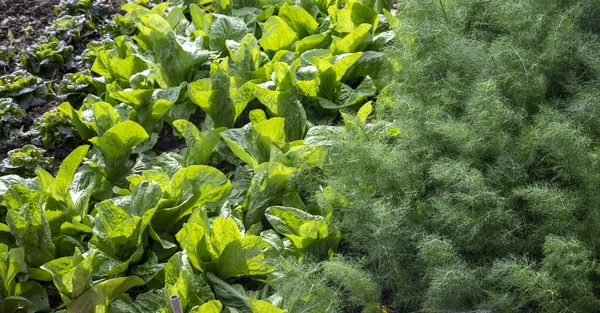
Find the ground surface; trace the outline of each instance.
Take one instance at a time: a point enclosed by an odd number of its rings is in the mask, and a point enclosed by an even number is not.
[[[11,43],[19,45],[27,45],[43,34],[43,29],[52,22],[56,16],[54,12],[54,5],[58,4],[60,0],[0,0],[0,45],[10,45]]]

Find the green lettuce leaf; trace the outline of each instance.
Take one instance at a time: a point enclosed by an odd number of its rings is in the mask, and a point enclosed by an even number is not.
[[[218,14],[212,14],[212,23],[210,27],[209,46],[211,51],[224,52],[228,52],[226,44],[226,40],[232,40],[238,42],[242,40],[248,33],[248,29],[245,22],[241,19],[237,17]]]
[[[223,250],[218,259],[216,268],[219,278],[226,279],[234,277],[253,276],[265,275],[273,271],[276,268],[271,264],[269,264],[269,257],[273,255],[272,246],[267,242],[258,236],[248,236],[236,239],[230,242]],[[215,231],[213,226],[213,232],[218,232],[223,231],[218,229]]]
[[[251,34],[246,34],[241,40],[240,45],[235,45],[228,41],[227,49],[228,48],[231,61],[233,61],[235,66],[234,74],[242,79],[248,81],[256,78],[255,72],[260,68],[262,60],[260,47],[256,38]]]
[[[140,31],[140,33],[137,38],[138,43],[142,49],[149,50],[152,54],[151,59],[144,55],[137,55],[141,58],[145,60],[154,67],[159,77],[158,81],[162,88],[177,86],[186,81],[194,75],[195,66],[209,59],[210,53],[198,47],[199,42],[190,42],[178,37],[172,29],[168,21],[160,15],[144,9],[135,9],[130,12],[131,17]]]
[[[190,215],[196,207],[219,207],[227,198],[231,190],[231,183],[222,172],[212,167],[201,165],[193,165],[179,170],[173,175],[172,179],[163,189],[164,194],[163,199],[159,202],[158,207],[153,223],[153,228],[157,230],[168,230],[180,220],[184,217]]]
[[[317,30],[319,26],[317,22],[304,8],[297,6],[292,6],[284,3],[279,10],[278,16],[288,24],[297,34],[299,38],[303,38],[309,35],[313,35]]]
[[[227,58],[220,63],[214,62],[211,66],[211,73],[210,78],[196,81],[188,85],[188,91],[190,100],[198,106],[211,117],[215,128],[224,127],[230,128],[234,126],[235,122],[253,96],[248,83],[241,82],[233,77],[229,76],[228,60]]]
[[[268,54],[272,55],[281,50],[291,50],[298,39],[298,35],[293,28],[289,25],[281,18],[277,16],[271,16],[265,23],[263,36],[258,40],[261,46]]]
[[[261,222],[265,211],[272,201],[284,194],[289,188],[289,184],[292,177],[296,172],[296,168],[287,167],[279,163],[272,162],[268,162],[259,165],[255,170],[255,174],[252,180],[252,182],[242,206],[246,211],[244,222],[245,226],[249,227],[254,224]]]
[[[36,191],[30,190],[24,186],[16,185],[8,189],[5,196],[6,207],[8,211],[6,217],[7,224],[10,228],[11,234],[15,237],[17,246],[24,248],[25,254],[25,261],[29,267],[38,267],[54,258],[56,248],[52,241],[52,236],[48,219],[42,208],[43,198],[42,194]]]
[[[121,277],[105,280],[96,284],[75,300],[67,305],[67,312],[90,313],[107,313],[111,312],[109,309],[112,301],[121,299],[126,291],[134,287],[143,285],[144,284],[143,280],[135,276],[129,276],[125,277]]]
[[[97,204],[95,209],[98,213],[93,231],[94,236],[89,241],[90,248],[97,249],[99,253],[99,257],[104,258],[98,269],[98,274],[107,276],[121,273],[127,269],[130,265],[135,264],[142,259],[147,238],[146,232],[155,213],[157,204],[162,197],[162,191],[157,183],[145,181],[136,186],[131,195],[103,202]]]
[[[270,112],[279,117],[285,118],[285,134],[287,139],[291,141],[302,139],[306,131],[306,113],[298,98],[299,94],[295,73],[300,63],[298,59],[291,67],[287,63],[281,62],[274,63],[274,70],[276,81],[276,90],[272,90],[259,85],[253,85],[253,91],[256,98],[267,107]]]
[[[214,149],[221,139],[220,133],[226,129],[224,128],[219,128],[211,130],[203,134],[190,122],[186,120],[178,120],[173,122],[174,127],[185,139],[187,147],[182,153],[185,159],[185,166],[196,165],[204,165],[208,164],[209,159]]]
[[[350,0],[345,3],[344,7],[340,9],[336,6],[329,6],[327,10],[331,18],[332,23],[335,27],[336,31],[340,33],[350,33],[364,23],[373,25],[372,29],[377,29],[379,21],[379,17],[376,11],[372,8],[362,3],[358,0]]]
[[[132,151],[133,147],[140,144],[149,138],[145,130],[138,124],[132,121],[125,121],[117,124],[109,129],[99,137],[89,139],[102,153],[104,164],[104,169],[109,180],[115,181],[125,176],[130,172],[129,161],[129,157]]]
[[[46,196],[46,206],[54,210],[59,210],[63,211],[76,210],[75,204],[69,190],[77,169],[85,157],[89,149],[89,145],[83,145],[72,151],[62,162],[57,173],[56,178],[53,178],[49,173],[42,169],[37,169],[38,177],[38,182],[41,188],[44,192]]]
[[[157,127],[159,130],[162,123],[158,124],[166,113],[170,110],[180,97],[180,91],[188,85],[184,81],[180,86],[176,87],[161,89],[129,89],[119,90],[114,87],[108,88],[109,96],[134,108],[135,112],[136,121],[144,128],[147,133],[152,133]]]
[[[254,124],[245,126],[244,128],[227,130],[222,132],[221,135],[235,155],[239,157],[244,162],[254,168],[258,167],[261,163],[268,162],[271,158],[271,152],[273,148],[283,150],[286,144],[285,131],[284,129],[285,119],[281,118],[274,118]]]
[[[189,261],[187,252],[185,250],[176,254],[170,258],[165,268],[165,282],[166,296],[178,295],[184,312],[192,311],[193,307],[199,306],[211,301],[214,297],[210,288],[204,281],[201,276],[195,274],[193,269]]]
[[[66,257],[55,259],[43,265],[41,268],[51,273],[53,278],[53,281],[59,292],[66,305],[75,300],[88,290],[92,288],[92,276],[94,272],[94,263],[95,251],[91,251],[83,256],[78,249],[72,257]]]
[[[310,247],[318,243],[322,243],[318,248],[320,251],[323,247],[323,243],[328,245],[326,254],[319,256],[325,258],[332,254],[337,247],[337,243],[339,240],[339,234],[335,232],[330,232],[328,224],[324,217],[313,215],[296,208],[281,206],[272,206],[267,209],[265,213],[266,218],[276,231],[285,236],[302,252],[306,251]]]

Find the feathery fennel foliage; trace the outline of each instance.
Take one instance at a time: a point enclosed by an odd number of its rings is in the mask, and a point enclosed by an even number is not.
[[[327,185],[318,199],[321,206],[331,208],[343,234],[341,245],[346,256],[356,257],[381,285],[383,304],[400,312],[486,309],[495,312],[594,312],[600,310],[598,265],[600,237],[600,166],[598,154],[600,146],[600,92],[597,86],[600,76],[600,29],[594,21],[600,18],[600,3],[596,1],[407,0],[398,2],[398,43],[387,51],[398,72],[388,75],[394,83],[379,95],[371,123],[391,122],[403,134],[392,140],[369,136],[347,127],[329,142],[329,163],[325,170]]]

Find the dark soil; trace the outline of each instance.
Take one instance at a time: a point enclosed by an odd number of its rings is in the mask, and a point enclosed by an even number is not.
[[[158,154],[160,154],[164,152],[176,150],[180,150],[187,147],[184,138],[173,133],[177,132],[165,123],[162,133],[159,138],[156,144],[152,150]],[[205,113],[200,109],[196,109],[195,113],[190,116],[189,121],[198,127],[200,127],[200,124],[204,121],[205,117]]]
[[[55,19],[54,6],[61,2],[58,0],[0,0],[0,45],[15,45],[23,47],[33,42],[39,37],[43,35],[43,29],[47,26]],[[10,38],[9,31],[12,35],[12,39]]]
[[[46,290],[48,294],[48,298],[49,302],[51,308],[56,308],[61,305],[63,304],[62,298],[61,298],[60,294],[54,285],[53,282],[42,282],[41,284]]]
[[[173,131],[170,126],[166,125],[165,126],[166,129],[163,130],[163,134],[159,137],[157,142],[153,148],[153,151],[159,154],[170,151],[176,150],[180,150],[186,147],[185,139],[178,137],[172,133]]]

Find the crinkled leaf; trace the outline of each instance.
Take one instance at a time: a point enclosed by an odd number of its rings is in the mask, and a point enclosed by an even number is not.
[[[245,217],[244,224],[248,227],[261,221],[265,211],[271,202],[276,198],[280,196],[288,189],[288,185],[296,169],[282,165],[283,164],[272,162],[268,162],[260,165],[255,169],[255,174],[243,205],[247,211]]]
[[[208,164],[209,159],[214,149],[217,145],[221,138],[220,133],[226,129],[224,128],[219,128],[211,130],[204,134],[197,129],[191,122],[184,120],[179,120],[172,122],[175,129],[181,133],[186,141],[187,148],[185,157],[186,159],[186,166],[193,165],[204,165]]]
[[[241,41],[242,39],[248,32],[245,22],[241,19],[236,17],[218,14],[212,14],[213,22],[210,28],[210,33],[209,46],[212,51],[226,52],[227,48],[225,44],[227,40]]]
[[[71,300],[72,301],[76,299],[85,292],[91,288],[92,284],[92,275],[94,271],[93,262],[95,255],[93,251],[85,256],[81,255],[78,250],[77,250],[73,257],[66,257],[55,259],[43,265],[42,268],[52,274],[54,283],[61,295],[65,301]]]
[[[227,245],[219,257],[217,263],[217,273],[220,278],[225,279],[234,277],[251,276],[266,275],[274,270],[274,266],[269,263],[267,254],[271,248],[270,244],[258,236],[249,236],[234,240]]]
[[[298,40],[298,36],[292,27],[291,27],[282,19],[276,16],[272,16],[265,23],[265,32],[259,40],[260,45],[264,50],[273,54],[278,51],[283,50],[290,50],[294,44]]]
[[[207,272],[206,275],[208,282],[213,288],[218,299],[226,306],[234,308],[240,310],[240,312],[248,313],[252,313],[252,309],[250,303],[247,298],[241,285],[231,285],[221,279],[211,272]]]
[[[128,169],[125,168],[133,147],[140,144],[149,138],[145,130],[138,124],[132,121],[125,121],[119,123],[108,130],[101,136],[89,140],[100,149],[104,158],[106,169],[109,179],[121,177],[128,173]]]
[[[175,173],[170,183],[163,188],[164,195],[158,206],[159,208],[155,216],[153,227],[158,230],[168,229],[183,217],[191,214],[194,208],[204,206],[217,206],[225,200],[231,191],[231,183],[222,172],[212,167],[200,165],[195,165],[180,169]]]
[[[315,33],[319,25],[315,19],[305,10],[301,7],[297,6],[292,6],[284,3],[279,10],[278,16],[291,26],[298,35],[299,38],[303,38],[307,36]]]

